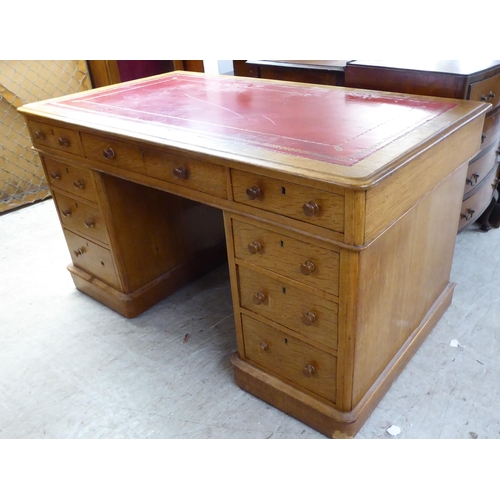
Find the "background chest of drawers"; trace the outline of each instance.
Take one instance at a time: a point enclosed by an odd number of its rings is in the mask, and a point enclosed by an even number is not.
[[[34,146],[42,157],[72,260],[69,270],[78,289],[130,318],[228,258],[238,351],[231,358],[237,385],[331,437],[353,437],[451,302],[453,287],[449,280],[458,224],[446,223],[459,210],[469,161],[478,151],[488,104],[417,97],[404,105],[386,94],[360,90],[354,97],[350,91],[299,84],[212,77],[196,74],[172,73],[111,88],[26,106],[20,110],[26,115]],[[385,124],[388,116],[380,114],[380,102],[388,103],[393,120],[406,120],[406,111],[420,106],[430,119],[423,124],[416,120],[404,135],[397,126],[382,147],[376,142],[360,161],[357,146],[345,141],[347,156],[328,161],[313,158],[325,127],[342,142],[346,128],[331,123],[331,115],[346,114],[338,118],[357,139],[360,128],[369,134],[360,146],[369,147],[374,124]],[[299,103],[292,112],[312,116],[321,123],[312,139],[309,129],[290,129],[289,106],[282,103],[294,97]],[[94,98],[113,101],[106,114],[88,107]],[[173,111],[180,113],[186,128],[168,126]],[[278,144],[279,151],[269,150],[269,136]],[[292,133],[298,134],[298,147],[290,142]],[[354,103],[346,113],[345,99]],[[325,98],[330,100],[331,110],[325,110]],[[147,118],[136,120],[144,108]],[[194,107],[195,115],[181,115]],[[130,119],[130,101],[136,104]]]

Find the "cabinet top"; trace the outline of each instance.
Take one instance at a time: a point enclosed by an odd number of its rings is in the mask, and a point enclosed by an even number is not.
[[[174,72],[26,105],[18,109],[22,113],[92,130],[168,146],[209,156],[211,161],[232,160],[345,186],[366,188],[398,167],[409,154],[413,156],[488,110],[488,104],[457,100],[288,82],[210,75],[186,72]]]
[[[479,59],[473,60],[419,60],[406,59],[402,60],[356,60],[345,62],[349,66],[370,67],[384,69],[397,69],[409,71],[413,71],[435,73],[441,73],[453,75],[470,76],[479,73],[483,73],[492,70],[500,71],[500,60],[483,60]]]

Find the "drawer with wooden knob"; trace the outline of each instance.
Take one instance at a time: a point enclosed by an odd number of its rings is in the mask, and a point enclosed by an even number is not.
[[[477,219],[486,209],[492,200],[493,194],[497,184],[497,166],[488,175],[472,194],[463,201],[460,213],[459,224],[458,229],[459,231],[467,225]]]
[[[103,219],[100,209],[96,207],[79,200],[76,200],[59,192],[53,192],[54,199],[59,213],[61,221],[64,227],[83,234],[93,239],[109,244],[109,238],[106,226]]]
[[[332,230],[340,233],[344,233],[344,196],[293,183],[241,171],[231,170],[234,201],[275,213]]]
[[[317,295],[311,294],[297,287],[292,286],[254,271],[242,266],[238,266],[238,276],[240,296],[240,304],[242,308],[253,312],[297,332],[303,336],[333,349],[337,347],[338,304]]]
[[[491,172],[492,167],[495,163],[498,155],[498,145],[494,144],[491,144],[484,154],[475,158],[474,160],[469,163],[464,193],[465,194],[473,189],[483,181],[485,177]]]
[[[71,256],[74,266],[83,270],[94,276],[100,280],[118,289],[119,287],[119,282],[115,266],[110,251],[97,244],[90,241],[83,237],[78,235],[67,229],[63,229],[64,234]]]
[[[97,203],[98,199],[92,171],[88,169],[67,164],[60,162],[48,157],[43,157],[47,178],[51,186],[55,187],[76,195],[80,197]]]
[[[339,286],[339,253],[266,229],[233,219],[233,229],[234,249],[236,258],[243,260],[283,275],[307,285],[312,286],[338,296]]]
[[[77,131],[30,120],[29,123],[29,127],[32,139],[35,146],[47,146],[51,148],[81,156],[82,154],[82,146],[79,132]]]
[[[117,166],[144,175],[216,196],[222,198],[227,198],[225,167],[165,152],[133,145],[102,137],[82,133],[82,139],[85,155],[89,159],[105,163],[111,166]]]
[[[254,319],[242,314],[243,335],[244,339],[245,357],[257,365],[312,392],[321,396],[334,403],[336,395],[336,383],[337,357],[300,341]]]

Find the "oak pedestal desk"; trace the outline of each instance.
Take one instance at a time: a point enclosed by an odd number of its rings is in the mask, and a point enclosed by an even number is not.
[[[296,83],[179,72],[171,73],[27,105],[19,109],[26,117],[35,149],[41,156],[72,259],[69,269],[77,288],[126,317],[134,317],[191,280],[228,258],[238,350],[231,358],[237,385],[332,438],[354,436],[451,302],[454,285],[448,281],[458,226],[447,223],[460,209],[468,161],[479,151],[484,117],[490,105],[486,103]]]

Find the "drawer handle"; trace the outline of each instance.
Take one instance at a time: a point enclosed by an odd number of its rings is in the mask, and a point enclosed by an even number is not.
[[[85,185],[84,181],[82,180],[75,180],[73,184],[76,189],[84,189]]]
[[[262,292],[258,292],[253,295],[253,301],[256,305],[260,305],[266,301],[266,295]]]
[[[256,254],[262,249],[262,245],[257,241],[253,241],[255,242],[249,243],[247,247],[249,252],[252,254]]]
[[[312,216],[319,212],[319,207],[315,202],[311,201],[309,202],[304,204],[303,207],[303,211],[306,216]]]
[[[473,216],[475,212],[475,210],[471,209],[466,209],[465,214],[461,214],[461,218],[466,220],[470,220]]]
[[[44,140],[46,137],[45,133],[42,131],[36,131],[35,134],[35,138],[38,140]]]
[[[247,188],[246,193],[247,197],[251,200],[253,200],[259,198],[262,194],[262,193],[259,187],[255,186],[254,186],[250,188]]]
[[[264,351],[268,350],[268,346],[265,342],[261,342],[260,344],[260,348]]]
[[[50,175],[53,180],[60,180],[61,178],[61,176],[59,172],[53,171]]]
[[[84,225],[88,228],[92,228],[95,227],[95,221],[93,219],[89,218],[84,221]]]
[[[488,95],[489,96],[487,96],[483,94],[481,97],[481,101],[484,101],[493,99],[495,97],[495,93],[492,91],[490,91]]]
[[[84,251],[85,251],[83,247],[81,247],[77,249],[72,252],[74,253],[76,257],[78,257],[82,255],[83,255]]]
[[[103,155],[106,160],[111,159],[115,157],[115,153],[113,149],[111,147],[103,150]]]
[[[310,312],[305,313],[302,318],[303,323],[308,326],[311,326],[316,320],[317,319],[315,314],[309,311]]]
[[[63,137],[59,137],[58,141],[60,146],[69,147],[70,143],[69,139]]]
[[[303,370],[303,374],[308,377],[311,377],[316,371],[315,367],[312,365],[308,364]]]
[[[476,185],[478,180],[480,176],[479,174],[472,174],[471,177],[466,179],[466,184],[475,185]]]
[[[310,261],[307,261],[303,263],[300,268],[302,274],[306,275],[310,275],[314,272],[316,268],[314,263]]]
[[[175,167],[173,170],[173,174],[175,178],[180,179],[187,179],[188,177],[188,172],[186,168],[182,167]]]
[[[69,209],[65,209],[61,211],[62,215],[65,217],[70,217],[71,215],[71,210]]]

